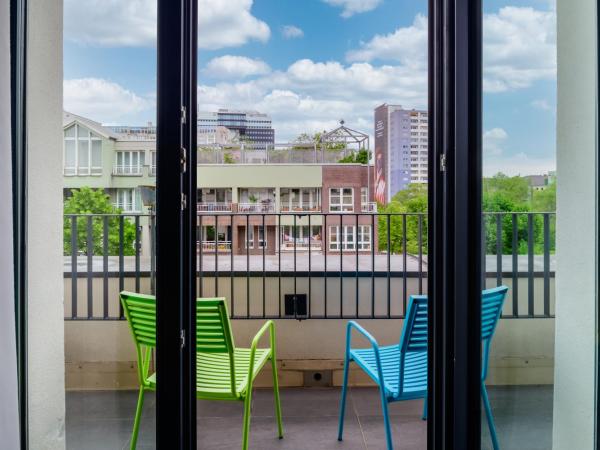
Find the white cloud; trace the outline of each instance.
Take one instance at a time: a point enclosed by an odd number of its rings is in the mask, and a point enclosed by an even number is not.
[[[418,14],[411,25],[407,27],[399,28],[392,33],[385,35],[377,35],[367,42],[361,43],[360,48],[347,53],[346,58],[350,62],[361,61],[386,60],[397,61],[405,65],[426,70],[427,66],[428,32],[428,21],[425,16]]]
[[[555,109],[555,105],[554,107],[550,105],[550,104],[547,100],[543,99],[539,99],[531,102],[531,105],[533,108],[545,111],[551,111]]]
[[[348,18],[356,14],[367,12],[375,9],[381,4],[383,0],[322,0],[326,3],[332,6],[342,7],[343,9],[341,16],[345,18]]]
[[[113,82],[97,78],[83,78],[79,79],[63,80],[63,106],[65,110],[103,123],[115,123],[121,121],[129,121],[131,117],[137,117],[138,113],[147,112],[150,118],[154,118],[154,101],[151,96],[143,97]]]
[[[397,102],[412,107],[426,107],[427,78],[425,72],[418,73],[405,67],[387,65],[376,67],[368,63],[359,63],[344,65],[338,62],[316,62],[304,58],[293,63],[286,70],[274,72],[248,81],[222,82],[209,86],[199,85],[198,94],[200,109],[207,110],[226,107],[255,109],[272,115],[278,141],[292,139],[302,132],[311,132],[334,128],[342,117],[350,126],[371,134],[373,126],[373,109],[383,102]]]
[[[300,38],[304,36],[304,34],[303,30],[296,26],[292,25],[286,25],[281,28],[281,32],[284,38],[289,39]]]
[[[556,78],[556,11],[542,11],[527,7],[503,7],[496,13],[485,15],[483,21],[483,87],[485,92],[501,92],[529,87],[533,83],[539,80],[552,80]],[[399,29],[387,35],[376,35],[370,41],[361,43],[360,47],[347,53],[346,57],[348,61],[372,61],[376,60],[397,61],[404,65],[418,69],[427,68],[427,19],[418,14],[411,26]]]
[[[541,11],[526,7],[504,7],[496,14],[485,14],[483,30],[484,44],[483,48],[484,90],[488,92],[500,92],[528,87],[534,82],[540,80],[552,80],[556,78],[556,11]]]
[[[79,44],[111,47],[156,46],[157,12],[157,0],[65,0],[64,9],[64,21],[65,39]],[[228,0],[224,1],[199,0],[198,48],[211,49],[240,46],[251,40],[266,42],[270,36],[270,28],[266,23],[253,16],[251,12],[253,0]]]
[[[247,57],[230,55],[226,55],[212,59],[209,61],[205,69],[208,74],[215,77],[224,78],[232,78],[236,77],[243,78],[255,75],[263,75],[269,73],[271,69],[265,62],[259,59],[252,59]]]
[[[533,157],[529,156],[524,153],[519,153],[514,155],[497,157],[484,157],[483,162],[483,176],[492,176],[500,172],[510,176],[521,175],[541,174],[556,170],[556,161],[554,157],[544,158]]]
[[[503,153],[502,144],[508,139],[508,135],[504,129],[500,128],[494,128],[484,132],[483,135],[483,149],[484,155],[488,155],[497,156]]]

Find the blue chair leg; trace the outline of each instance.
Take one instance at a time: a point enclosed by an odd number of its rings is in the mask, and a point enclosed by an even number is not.
[[[381,398],[383,414],[386,434],[387,450],[393,450],[391,430],[389,418],[388,407],[388,402],[383,388],[380,387]]]
[[[422,420],[427,420],[427,396],[425,396],[424,399],[423,407]]]
[[[494,450],[499,450],[499,446],[493,417],[492,414],[488,396],[484,381],[481,381],[481,393],[484,405],[484,407],[488,424]]]
[[[344,425],[345,411],[347,391],[348,378],[349,366],[350,360],[349,362],[348,352],[346,352],[344,367],[343,380],[341,397],[340,412],[339,421],[338,436],[338,440],[342,442],[343,429]]]

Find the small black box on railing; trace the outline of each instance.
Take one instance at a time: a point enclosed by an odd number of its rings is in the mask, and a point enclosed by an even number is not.
[[[307,294],[285,294],[285,316],[298,316],[302,317],[307,315]]]

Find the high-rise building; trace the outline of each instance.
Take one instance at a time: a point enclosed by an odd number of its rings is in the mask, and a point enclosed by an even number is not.
[[[382,203],[387,203],[395,193],[406,188],[411,183],[426,183],[428,174],[428,111],[401,108],[403,106],[383,104],[375,109],[375,190],[376,200]]]
[[[260,113],[255,111],[244,111],[220,109],[216,112],[198,112],[198,132],[199,136],[204,133],[211,134],[216,133],[217,127],[221,126],[237,133],[241,141],[246,141],[253,144],[257,148],[264,148],[275,143],[275,132],[272,126],[272,121],[269,115]]]

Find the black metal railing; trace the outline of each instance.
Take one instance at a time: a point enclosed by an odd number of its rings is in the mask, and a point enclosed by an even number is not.
[[[370,318],[403,318],[410,295],[426,293],[427,265],[427,215],[422,213],[338,213],[316,214],[280,213],[204,213],[198,215],[196,242],[198,257],[197,290],[199,296],[223,296],[228,299],[231,317],[238,319],[271,318],[311,319]],[[154,216],[146,214],[124,214],[120,215],[65,215],[65,320],[119,320],[124,318],[117,293],[124,289],[153,294],[156,265],[154,246]],[[511,285],[510,296],[503,313],[504,318],[550,318],[554,317],[553,298],[555,213],[485,213],[482,262],[485,285],[489,287],[505,283]]]

